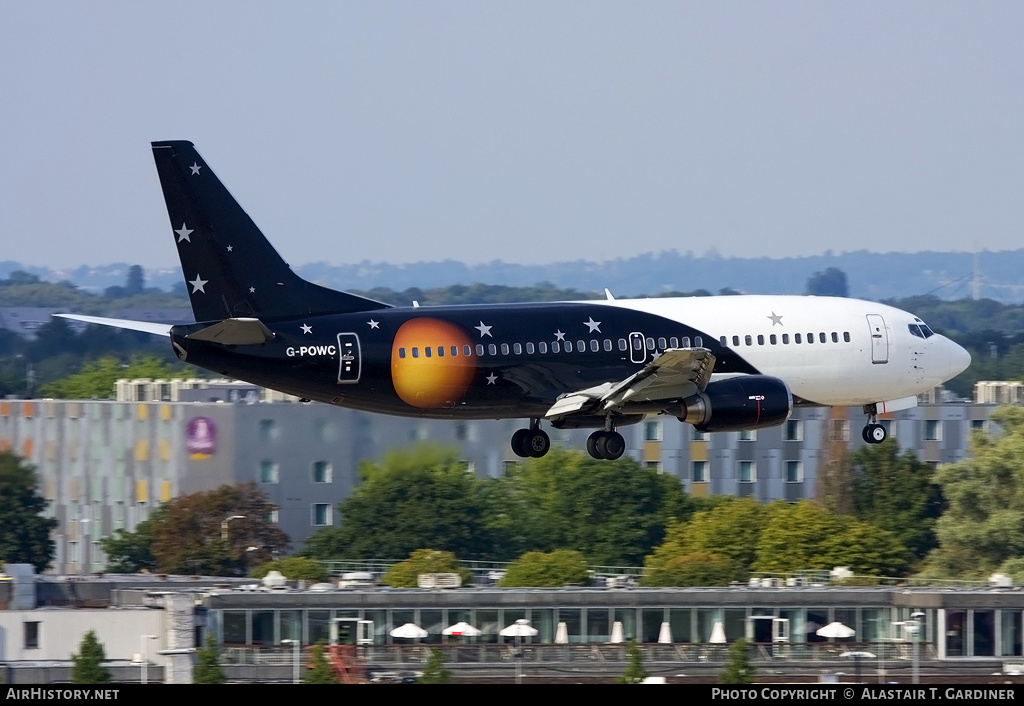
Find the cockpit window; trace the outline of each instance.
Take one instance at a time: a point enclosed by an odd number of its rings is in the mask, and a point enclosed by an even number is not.
[[[928,326],[922,323],[923,324],[909,324],[908,326],[910,333],[914,336],[922,338],[928,338],[935,334]]]

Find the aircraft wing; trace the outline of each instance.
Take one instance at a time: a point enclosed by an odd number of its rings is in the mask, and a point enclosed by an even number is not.
[[[619,411],[631,404],[657,402],[670,402],[686,398],[704,390],[710,379],[716,359],[708,348],[680,348],[667,350],[648,363],[639,371],[619,382],[611,382],[564,395],[544,414],[547,419],[557,420],[578,413],[598,414]]]

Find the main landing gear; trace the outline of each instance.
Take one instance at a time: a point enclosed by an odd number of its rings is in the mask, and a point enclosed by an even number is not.
[[[550,448],[550,439],[547,433],[539,428],[540,419],[532,418],[528,429],[519,429],[513,435],[511,441],[512,450],[516,455],[524,458],[529,457],[539,458],[545,455]]]
[[[868,423],[864,428],[862,432],[862,439],[869,444],[881,444],[887,437],[887,432],[884,426],[877,423],[877,409],[876,404],[864,405],[864,411],[868,416]]]
[[[621,434],[613,430],[603,430],[592,433],[588,438],[587,443],[588,452],[594,459],[611,460],[615,460],[621,457],[625,450],[625,443]]]

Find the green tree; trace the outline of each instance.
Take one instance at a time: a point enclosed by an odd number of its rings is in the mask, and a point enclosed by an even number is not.
[[[574,550],[556,550],[550,553],[538,552],[527,552],[508,566],[504,575],[498,585],[502,587],[560,587],[568,585],[584,584],[589,578],[589,567],[582,553]]]
[[[672,519],[687,519],[692,511],[692,502],[675,476],[644,467],[629,458],[612,461],[596,460],[581,452],[553,449],[545,456],[515,464],[506,477],[497,482],[493,505],[494,521],[510,539],[517,554],[532,550],[548,552],[558,549],[573,549],[582,553],[591,564],[611,566],[636,566],[664,538],[667,526]]]
[[[149,517],[136,525],[135,531],[129,532],[119,527],[112,536],[99,539],[99,544],[107,558],[106,571],[112,573],[127,573],[152,572],[157,569],[157,561],[152,552],[153,534],[154,526],[164,517],[165,509],[160,506]]]
[[[407,559],[391,566],[382,578],[382,583],[394,587],[412,588],[418,586],[418,578],[419,574],[436,573],[454,573],[459,575],[463,585],[468,584],[472,578],[472,572],[462,566],[458,561],[453,553],[438,551],[430,549],[420,549],[411,553]]]
[[[757,556],[753,569],[759,572],[788,573],[804,569],[829,569],[835,566],[848,566],[856,574],[900,576],[908,569],[909,556],[906,549],[894,534],[851,518],[837,516],[807,500],[802,500],[792,504],[776,501],[756,547]]]
[[[38,493],[38,481],[35,468],[20,457],[8,451],[0,451],[0,560],[7,563],[26,563],[34,565],[38,573],[45,571],[53,559],[55,548],[50,533],[59,525],[56,519],[41,516],[49,503]]]
[[[328,660],[326,654],[326,648],[322,639],[310,648],[310,660],[309,667],[305,672],[302,678],[302,683],[313,684],[337,684],[338,681]]]
[[[493,558],[502,554],[498,547],[498,534],[488,524],[486,482],[477,478],[460,462],[457,450],[424,443],[408,450],[386,452],[380,464],[365,462],[360,465],[362,481],[339,507],[341,526],[321,529],[307,540],[301,554],[319,559],[399,558],[426,546],[468,559]]]
[[[112,673],[101,664],[106,660],[104,648],[97,638],[94,631],[90,630],[84,636],[77,654],[71,654],[73,663],[71,677],[73,684],[105,684],[110,682]]]
[[[806,291],[807,295],[848,297],[847,277],[843,271],[834,267],[829,267],[823,272],[816,272],[808,279]]]
[[[641,684],[649,675],[643,666],[641,652],[635,640],[629,640],[626,647],[629,663],[625,671],[616,681],[617,684]]]
[[[740,638],[730,647],[725,665],[719,676],[718,683],[725,684],[750,684],[755,682],[756,671],[750,662],[749,653],[749,643],[746,638]]]
[[[663,561],[651,564],[646,568],[640,584],[648,587],[663,586],[698,587],[721,586],[729,585],[734,580],[735,570],[730,561],[715,553],[703,551],[696,551],[667,558]]]
[[[912,450],[908,450],[901,454],[895,441],[890,438],[880,445],[866,445],[853,454],[852,485],[852,513],[856,518],[893,533],[916,559],[923,559],[937,544],[934,525],[944,509],[941,489],[934,482],[934,469],[918,459]]]
[[[431,648],[429,655],[422,674],[418,680],[419,684],[445,684],[450,683],[452,675],[452,671],[445,667],[444,656],[440,649],[435,648]]]
[[[1002,431],[995,433],[976,431],[972,436],[970,457],[962,461],[942,466],[936,471],[935,480],[941,487],[948,504],[947,510],[935,523],[939,545],[928,557],[922,575],[936,577],[974,579],[984,578],[1007,562],[1024,557],[1024,407],[1003,407],[994,411],[990,418]]]
[[[262,579],[272,571],[277,571],[290,580],[299,580],[316,583],[329,581],[330,575],[325,565],[307,557],[293,556],[260,564],[251,571],[249,575],[252,578]]]
[[[664,540],[645,560],[645,581],[652,580],[651,585],[666,585],[656,582],[658,576],[667,576],[679,568],[678,559],[698,552],[712,554],[728,563],[729,572],[716,560],[715,578],[725,583],[747,580],[756,559],[756,549],[762,531],[774,509],[773,505],[764,505],[752,498],[734,499],[720,502],[711,509],[695,513],[689,521],[670,524]]]
[[[196,665],[193,671],[193,683],[200,684],[218,684],[226,682],[226,676],[220,662],[219,650],[215,639],[212,633],[208,633],[204,642],[204,646],[196,649]]]
[[[274,553],[285,549],[289,541],[287,535],[267,519],[275,507],[255,483],[224,485],[216,489],[178,497],[165,504],[161,518],[153,524],[151,551],[157,563],[157,570],[163,573],[199,573],[227,575],[247,575],[249,563],[268,560]],[[225,519],[240,515],[225,528]]]
[[[106,356],[98,360],[86,364],[80,372],[44,385],[39,392],[42,396],[66,399],[107,399],[115,394],[116,383],[118,379],[166,379],[191,377],[195,374],[181,366],[167,364],[156,356],[135,357],[128,366],[123,366],[118,358],[111,356]]]

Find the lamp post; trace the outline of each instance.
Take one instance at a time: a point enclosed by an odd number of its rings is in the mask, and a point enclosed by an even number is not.
[[[222,540],[227,541],[228,539],[228,524],[231,520],[238,519],[243,519],[247,516],[238,515],[234,515],[227,518],[221,522],[221,534]]]
[[[156,635],[144,634],[140,636],[141,664],[141,684],[148,684],[148,668],[147,641],[157,639]]]
[[[919,684],[919,635],[921,627],[921,619],[925,617],[924,613],[920,611],[916,611],[911,614],[912,621],[908,621],[907,629],[911,632],[912,646],[912,683]]]
[[[291,639],[282,639],[281,644],[293,644],[293,683],[299,683],[299,659],[300,641]]]

